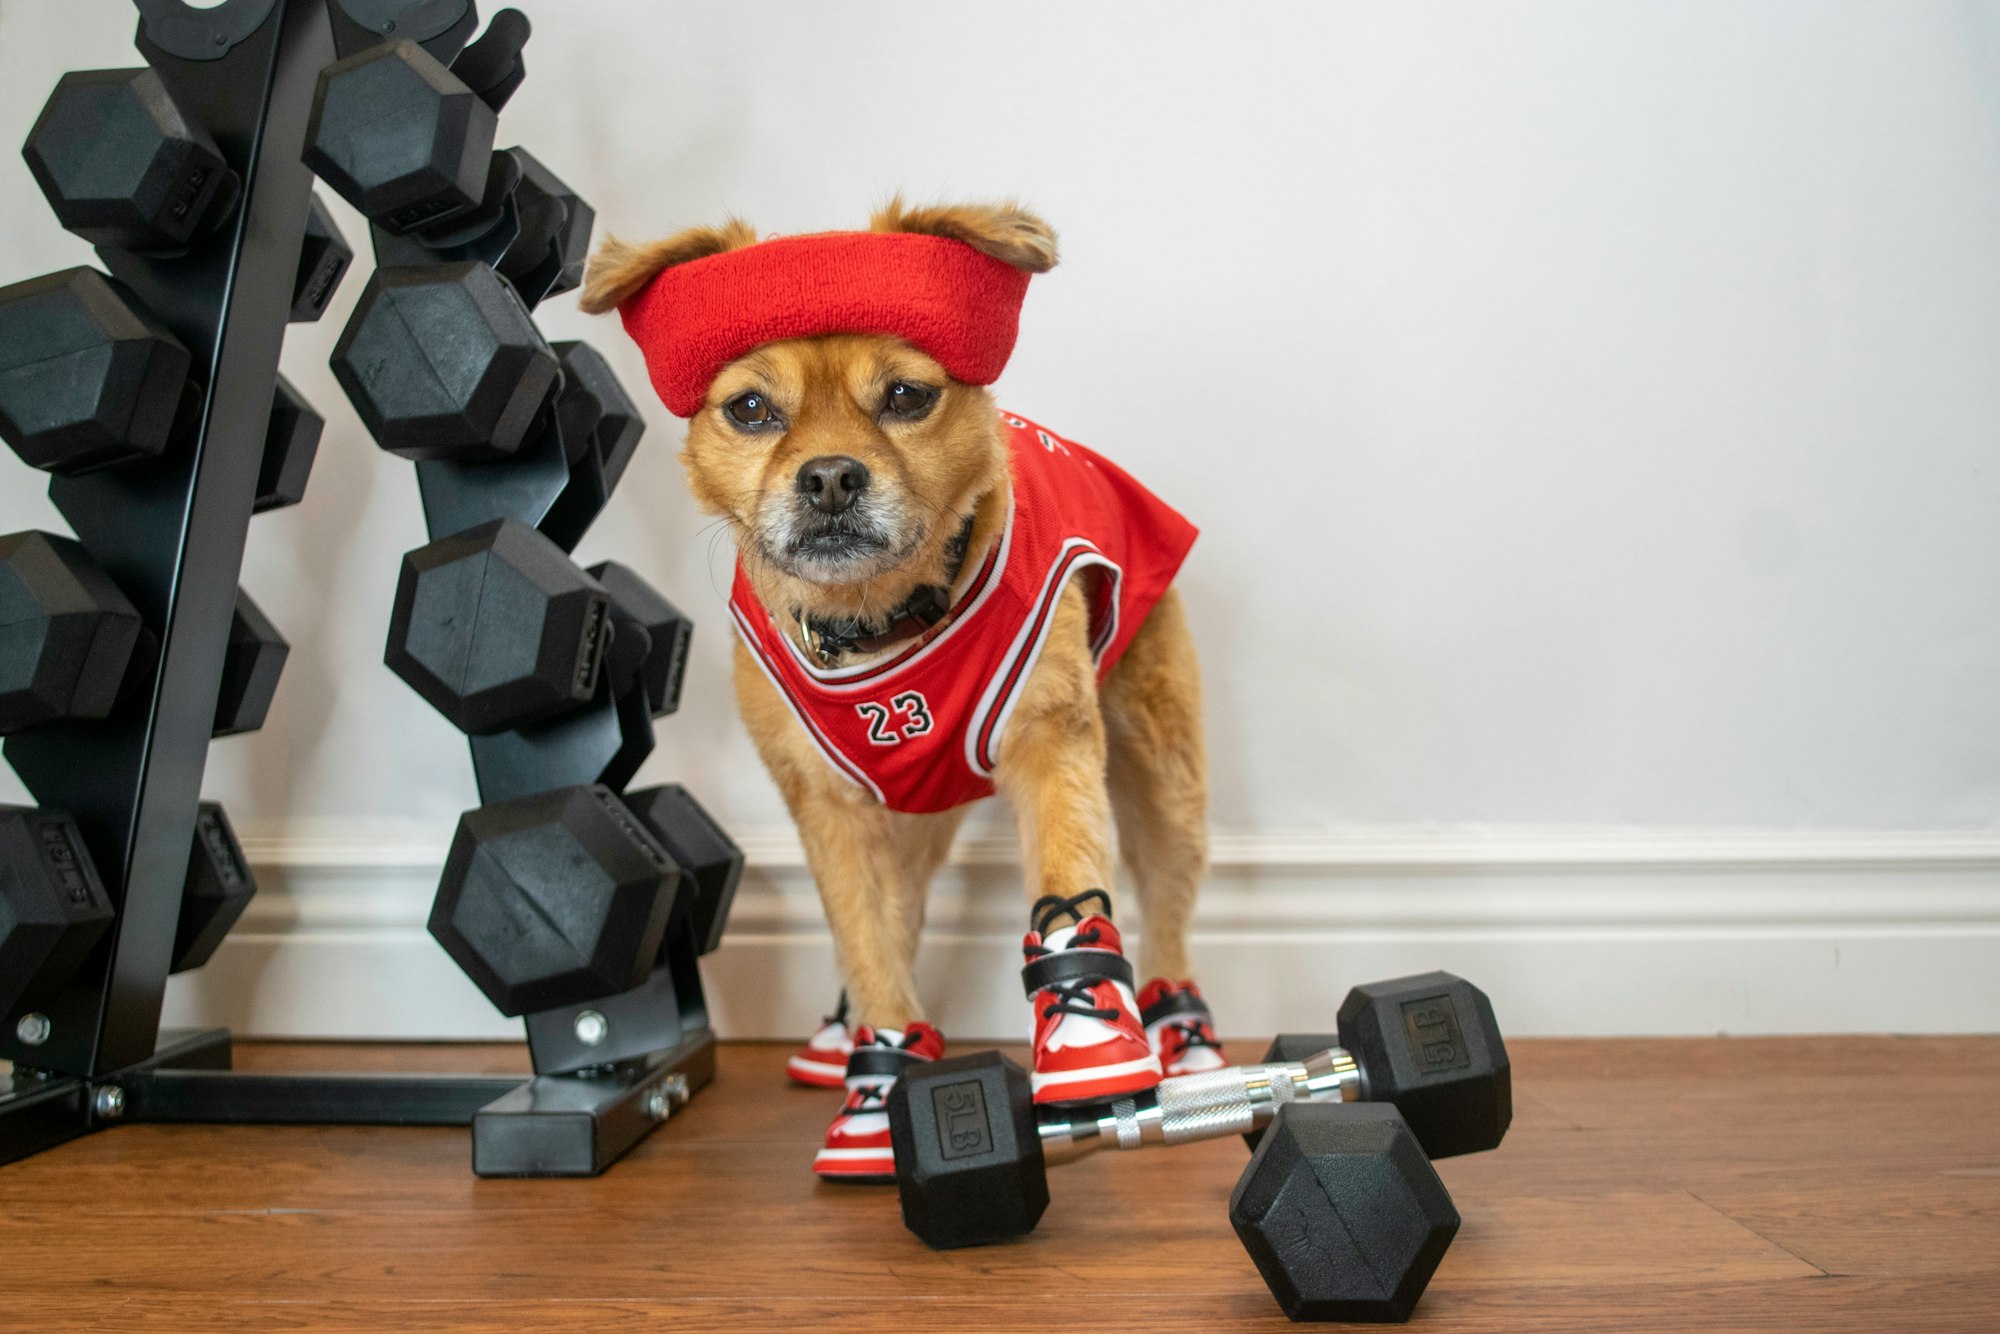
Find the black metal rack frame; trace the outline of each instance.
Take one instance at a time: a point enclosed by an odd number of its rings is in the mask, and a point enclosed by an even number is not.
[[[315,86],[324,65],[394,35],[412,39],[448,65],[478,23],[472,0],[233,0],[202,10],[171,0],[132,0],[142,16],[136,46],[185,110],[204,125],[244,183],[241,201],[228,223],[182,258],[154,259],[101,247],[100,258],[194,354],[195,376],[207,389],[192,439],[155,461],[50,481],[50,495],[81,541],[132,600],[160,643],[144,707],[105,721],[60,723],[7,738],[4,753],[39,802],[73,813],[118,914],[111,928],[36,1024],[0,1030],[0,1057],[15,1064],[10,1086],[0,1087],[0,1164],[117,1123],[158,1122],[470,1125],[474,1169],[483,1175],[562,1176],[600,1173],[712,1077],[715,1052],[689,924],[680,913],[653,977],[627,994],[527,1017],[535,1078],[436,1075],[258,1074],[232,1072],[228,1031],[163,1031],[158,1027],[233,607],[313,183],[300,158]],[[591,780],[563,775],[558,752],[546,785]],[[425,477],[427,506],[438,482]]]

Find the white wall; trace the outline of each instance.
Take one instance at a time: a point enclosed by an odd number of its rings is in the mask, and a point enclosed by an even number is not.
[[[917,198],[1016,195],[1046,213],[1064,237],[1065,264],[1033,286],[1002,401],[1126,464],[1205,530],[1184,578],[1210,681],[1216,825],[1241,867],[1292,866],[1304,893],[1322,892],[1310,931],[1345,942],[1377,920],[1350,893],[1443,859],[1469,894],[1403,924],[1414,963],[1450,954],[1449,940],[1639,928],[1631,968],[1591,986],[1609,1020],[1581,1021],[1532,951],[1478,956],[1500,997],[1518,976],[1519,1005],[1543,1031],[1657,1027],[2000,1027],[2000,6],[1973,3],[1539,4],[1513,7],[1023,1],[1005,6],[520,0],[537,25],[528,79],[501,127],[583,191],[602,228],[639,237],[737,211],[768,230],[850,226],[900,187]],[[285,370],[330,419],[312,492],[300,509],[259,519],[243,579],[295,648],[270,726],[217,745],[207,785],[256,841],[280,912],[230,947],[245,953],[286,943],[363,861],[414,866],[413,885],[473,792],[463,747],[379,664],[395,569],[424,540],[409,466],[373,449],[324,368],[360,285],[350,276],[324,322],[292,331]],[[687,701],[641,779],[690,782],[772,867],[756,892],[824,956],[783,837],[783,811],[745,741],[727,696],[726,547],[688,503],[674,460],[677,424],[652,407],[651,433],[610,512],[579,555],[628,561],[698,618]],[[0,141],[23,134],[60,69],[132,63],[123,0],[0,0]],[[1895,968],[1968,968],[1962,987],[1898,1009],[1856,1000],[1903,974],[1862,983],[1832,963],[1781,1007],[1719,999],[1749,995],[1834,919],[1920,941]],[[1256,967],[1258,931],[1300,940],[1301,920],[1260,917],[1256,876],[1224,869],[1201,957],[1236,993],[1224,1001],[1255,1025],[1309,1022],[1298,988]],[[12,154],[0,154],[0,279],[83,261]],[[1631,869],[1667,864],[1754,902],[1771,864],[1808,877],[1767,950],[1722,944],[1745,925],[1731,910],[1693,917],[1683,882]],[[1484,867],[1555,847],[1575,913],[1515,922],[1522,886]],[[1856,838],[1881,831],[1863,923],[1813,910]],[[0,530],[57,525],[39,477],[0,458]],[[563,299],[547,311],[552,338],[579,335],[644,389],[639,356]],[[271,1024],[244,990],[208,978],[184,1002]],[[1766,871],[1716,871],[1704,848],[1732,830]],[[822,979],[742,1028],[784,1029],[806,1019]],[[1662,940],[1694,940],[1658,1023]],[[1957,907],[1905,908],[1949,862]]]

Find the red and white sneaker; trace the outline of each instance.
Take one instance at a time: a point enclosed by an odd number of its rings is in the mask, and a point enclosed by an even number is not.
[[[787,1062],[786,1071],[791,1080],[801,1085],[828,1088],[843,1087],[848,1059],[854,1044],[847,1026],[848,1000],[843,989],[833,1014],[824,1017],[823,1024]]]
[[[1165,1075],[1170,1077],[1221,1068],[1228,1064],[1214,1032],[1211,1014],[1197,987],[1190,981],[1175,982],[1161,977],[1147,983],[1138,996],[1141,1021],[1152,1049],[1160,1059]]]
[[[863,1183],[895,1182],[895,1163],[885,1100],[902,1070],[915,1062],[937,1060],[944,1052],[944,1040],[928,1023],[914,1022],[905,1030],[859,1028],[845,1072],[846,1098],[814,1160],[814,1172],[824,1180]]]
[[[1035,927],[1024,937],[1023,985],[1036,1011],[1031,1086],[1036,1103],[1098,1100],[1151,1089],[1162,1079],[1162,1067],[1139,1022],[1130,964],[1123,958],[1121,937],[1109,919],[1109,895],[1093,889],[1069,899],[1051,896],[1039,900],[1031,913]],[[1107,911],[1083,916],[1080,905],[1095,897]],[[1067,915],[1076,921],[1073,926],[1051,931],[1052,922]]]

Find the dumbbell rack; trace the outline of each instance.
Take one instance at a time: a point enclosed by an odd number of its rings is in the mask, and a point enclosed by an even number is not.
[[[228,1031],[161,1031],[159,1021],[240,569],[311,201],[312,176],[300,160],[317,79],[326,64],[400,35],[448,65],[478,25],[472,0],[233,0],[202,10],[171,0],[133,0],[141,18],[136,44],[188,117],[205,127],[242,181],[242,198],[227,223],[184,256],[163,261],[103,247],[99,258],[190,351],[206,394],[190,437],[158,459],[50,481],[50,496],[85,547],[137,607],[159,644],[142,704],[101,721],[56,723],[7,738],[4,753],[39,802],[71,813],[117,911],[110,928],[60,992],[40,1006],[40,1033],[0,1031],[0,1056],[16,1065],[12,1088],[0,1087],[0,1164],[120,1122],[471,1125],[475,1169],[484,1175],[587,1176],[605,1169],[713,1076],[713,1050],[692,925],[677,914],[653,975],[635,991],[528,1017],[534,1079],[444,1075],[264,1074],[233,1072]],[[450,480],[425,470],[427,511],[444,503]],[[568,782],[559,745],[541,778],[551,788]],[[494,776],[480,762],[482,794]]]

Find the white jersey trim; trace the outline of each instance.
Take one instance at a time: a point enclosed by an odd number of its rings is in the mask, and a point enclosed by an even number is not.
[[[1124,571],[1086,538],[1065,538],[1014,640],[972,712],[965,743],[965,760],[976,775],[990,779],[994,770],[980,760],[980,739],[989,717],[994,718],[990,748],[996,755],[1025,683],[1031,677],[1056,618],[1052,605],[1079,570],[1098,566],[1108,572],[1104,619],[1092,639],[1093,660],[1098,660],[1117,636],[1119,595]],[[1010,676],[1014,678],[1013,687],[1003,699],[999,693]]]

